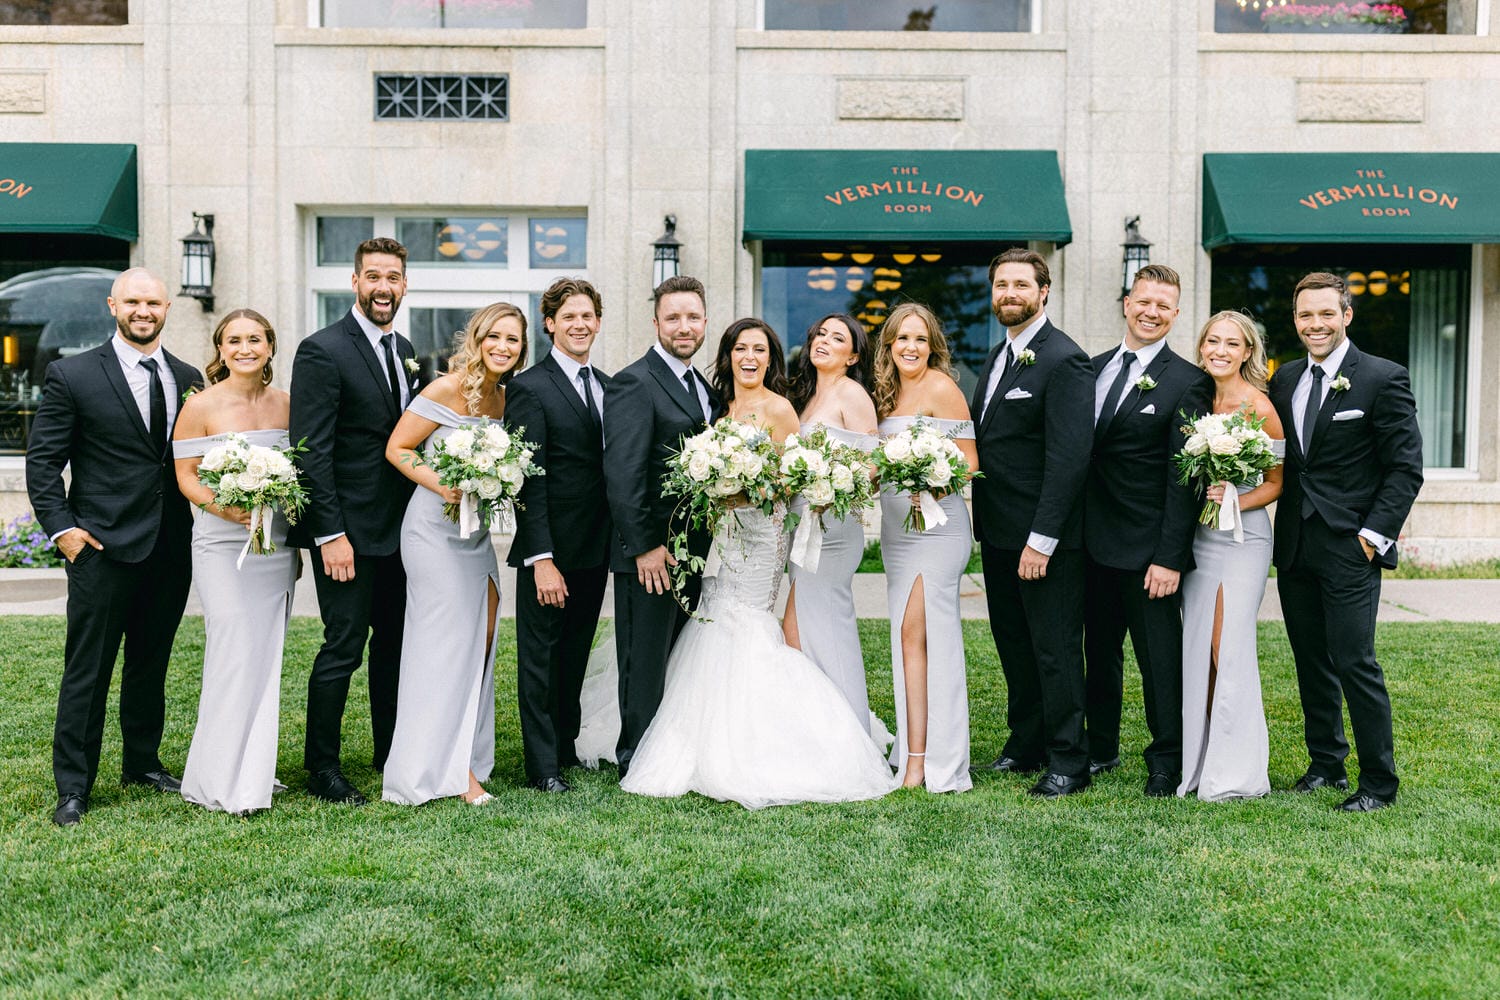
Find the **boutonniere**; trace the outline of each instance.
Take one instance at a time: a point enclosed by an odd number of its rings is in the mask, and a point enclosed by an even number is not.
[[[1143,392],[1149,391],[1157,387],[1157,382],[1147,374],[1144,374],[1134,382],[1136,388]]]
[[[1030,348],[1021,350],[1017,356],[1017,361],[1020,365],[1027,366],[1033,365],[1036,360],[1035,354]]]
[[[180,403],[185,403],[189,397],[197,393],[200,389],[196,386],[190,386],[187,390],[182,393]]]
[[[1340,375],[1329,382],[1330,391],[1348,391],[1351,387],[1351,382],[1345,375]]]
[[[418,373],[420,369],[419,362],[413,358],[404,359],[404,365],[408,373],[414,375]]]

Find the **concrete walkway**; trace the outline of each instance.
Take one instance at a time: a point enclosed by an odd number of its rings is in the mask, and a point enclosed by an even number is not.
[[[1500,579],[1476,580],[1386,580],[1383,585],[1379,621],[1441,621],[1500,622]],[[61,615],[65,613],[67,584],[64,569],[34,570],[0,569],[0,615]],[[854,584],[855,607],[859,617],[882,618],[887,616],[886,583],[883,574],[856,574]],[[961,611],[964,618],[986,618],[983,580],[977,574],[965,577],[961,590]],[[309,569],[305,569],[295,593],[293,615],[317,617],[317,600]],[[1275,578],[1269,580],[1260,611],[1261,621],[1282,619]],[[502,615],[514,616],[514,573],[502,564]],[[195,591],[189,598],[187,615],[203,614]],[[613,598],[607,593],[603,614],[612,616]],[[783,584],[782,602],[787,588]]]

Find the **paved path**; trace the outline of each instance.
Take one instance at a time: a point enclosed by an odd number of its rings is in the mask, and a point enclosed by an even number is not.
[[[1500,579],[1480,580],[1386,580],[1383,585],[1379,621],[1437,621],[1500,622]],[[0,615],[62,615],[66,605],[66,578],[63,570],[0,570]],[[856,574],[854,592],[856,611],[861,617],[882,618],[887,616],[885,577],[881,574]],[[961,589],[961,612],[964,618],[986,618],[982,577],[966,576]],[[296,591],[293,615],[314,617],[318,615],[316,596],[309,571],[305,571]],[[1260,611],[1260,620],[1281,620],[1275,579],[1270,579]],[[502,615],[514,616],[514,573],[502,565]],[[189,596],[187,615],[203,613],[195,592]],[[613,600],[607,593],[604,608],[605,616],[612,616]]]

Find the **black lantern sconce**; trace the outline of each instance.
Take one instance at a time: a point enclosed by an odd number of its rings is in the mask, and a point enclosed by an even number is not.
[[[214,215],[193,213],[194,230],[182,238],[183,250],[180,295],[199,300],[205,312],[211,312],[214,307],[213,283],[216,253],[213,237]]]
[[[1125,239],[1123,249],[1121,299],[1127,297],[1131,291],[1137,273],[1141,267],[1149,263],[1151,242],[1142,237],[1138,229],[1140,216],[1125,218]]]
[[[676,277],[679,273],[681,242],[675,237],[676,217],[669,214],[664,218],[665,232],[653,242],[653,290],[668,278]]]

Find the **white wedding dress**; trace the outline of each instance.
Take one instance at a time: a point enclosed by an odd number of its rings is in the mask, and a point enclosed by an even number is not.
[[[890,767],[837,686],[804,653],[786,645],[773,610],[784,563],[786,542],[780,510],[774,519],[753,508],[730,515],[716,537],[709,576],[705,580],[697,617],[686,625],[670,655],[662,704],[639,745],[620,787],[629,792],[658,797],[677,797],[691,791],[752,809],[790,803],[864,800],[882,797],[896,786]]]

